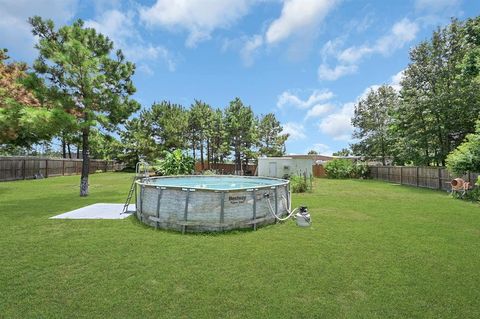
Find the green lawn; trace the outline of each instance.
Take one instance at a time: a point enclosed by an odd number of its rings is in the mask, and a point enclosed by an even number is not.
[[[342,180],[316,180],[313,194],[293,195],[293,205],[307,204],[312,214],[313,226],[305,229],[298,228],[293,221],[261,228],[257,231],[235,232],[213,235],[185,235],[153,229],[142,225],[133,217],[123,220],[49,220],[48,217],[96,202],[122,202],[127,195],[131,174],[106,173],[91,176],[91,195],[87,198],[78,198],[79,176],[0,183],[0,318],[56,318],[63,317],[106,318],[143,317],[224,318],[291,318],[314,317],[383,318],[387,317],[480,318],[480,207],[474,204],[451,199],[446,193],[400,186],[376,181]]]

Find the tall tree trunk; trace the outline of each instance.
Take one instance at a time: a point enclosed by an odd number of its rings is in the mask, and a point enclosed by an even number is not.
[[[66,144],[64,135],[62,133],[62,156],[65,160],[66,156]]]
[[[210,170],[210,161],[211,155],[210,146],[210,142],[208,138],[207,140],[207,169]]]
[[[194,161],[196,162],[196,144],[194,140],[192,140],[192,148]]]
[[[72,159],[72,155],[70,145],[70,143],[67,143],[68,156],[71,160]]]
[[[76,159],[78,159],[81,157],[79,156],[80,150],[80,143],[78,143],[76,147]]]
[[[80,196],[83,197],[88,196],[88,182],[90,158],[89,157],[89,128],[87,128],[83,130],[82,135],[82,160],[83,158],[80,186]]]
[[[201,141],[200,146],[200,152],[201,168],[203,172],[204,169],[204,145],[203,141]]]

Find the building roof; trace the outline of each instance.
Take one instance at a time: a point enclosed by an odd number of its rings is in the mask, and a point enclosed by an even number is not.
[[[315,161],[321,160],[323,161],[327,161],[332,159],[335,157],[325,155],[317,154],[308,154],[304,155],[288,155],[293,158],[298,158],[311,159]]]
[[[264,160],[265,159],[280,159],[278,160],[285,159],[283,160],[290,159],[306,159],[316,161],[320,160],[323,161],[327,161],[332,159],[335,157],[330,156],[313,154],[309,154],[303,155],[296,154],[292,155],[287,155],[279,157],[263,157]],[[263,158],[258,158],[258,159],[262,159]]]

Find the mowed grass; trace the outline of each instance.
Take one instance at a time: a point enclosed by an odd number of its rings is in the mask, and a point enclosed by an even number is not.
[[[123,220],[48,220],[51,216],[97,202],[122,202],[127,194],[132,175],[120,173],[91,175],[90,197],[78,197],[78,176],[0,183],[0,318],[305,318],[385,318],[390,317],[419,318],[480,318],[480,206],[452,199],[445,193],[373,181],[316,179],[313,193],[292,196],[294,205],[306,204],[312,214],[313,224],[310,228],[299,228],[291,221],[262,228],[257,231],[242,231],[211,235],[182,235],[174,232],[158,231],[142,225],[133,217]]]

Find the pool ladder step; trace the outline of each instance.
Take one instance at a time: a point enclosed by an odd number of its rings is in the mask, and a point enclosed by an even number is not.
[[[136,175],[133,179],[128,195],[125,203],[123,207],[121,215],[122,214],[124,214],[128,212],[128,208],[131,200],[133,196],[135,189],[135,183],[137,179]]]
[[[128,212],[128,208],[131,200],[135,191],[136,185],[136,181],[139,179],[145,178],[149,177],[149,171],[150,165],[142,159],[136,164],[135,169],[135,175],[133,178],[131,186],[125,203],[121,214],[124,214]]]

